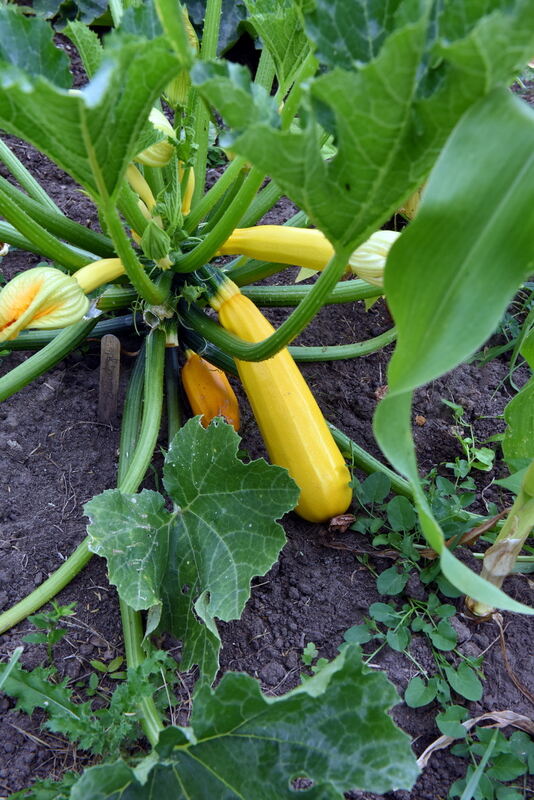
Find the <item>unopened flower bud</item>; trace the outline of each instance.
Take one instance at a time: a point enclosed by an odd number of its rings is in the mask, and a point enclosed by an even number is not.
[[[162,135],[160,140],[151,145],[135,156],[135,160],[147,166],[154,167],[158,167],[165,166],[171,159],[175,150],[174,145],[167,140],[176,138],[174,130],[172,126],[163,113],[156,108],[152,108],[149,117],[155,132]]]
[[[383,287],[384,279],[384,272],[387,256],[393,244],[400,235],[400,232],[389,230],[379,230],[372,234],[370,238],[354,251],[349,260],[349,266],[352,273],[371,284],[379,287]]]

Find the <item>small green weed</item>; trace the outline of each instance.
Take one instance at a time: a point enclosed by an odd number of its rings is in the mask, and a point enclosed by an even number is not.
[[[490,471],[493,467],[495,453],[493,449],[478,445],[472,425],[466,420],[464,408],[460,405],[442,398],[442,402],[453,411],[454,424],[451,428],[451,431],[461,446],[464,457],[456,457],[455,462],[448,462],[444,465],[451,470],[457,480],[463,480],[474,469],[485,471]]]
[[[324,658],[318,658],[318,651],[314,642],[309,642],[305,647],[301,656],[301,661],[309,670],[311,674],[315,674],[321,670],[328,663],[328,659]],[[304,680],[312,676],[303,672],[300,679]]]
[[[455,745],[450,751],[455,755],[471,759],[465,777],[454,782],[450,788],[448,798],[452,800],[459,798],[463,800],[522,800],[532,796],[532,791],[527,788],[527,777],[534,774],[534,742],[524,731],[516,731],[507,739],[500,730],[477,727],[473,732],[466,736],[465,740]]]
[[[46,644],[48,661],[52,664],[53,656],[53,647],[66,635],[67,630],[59,626],[61,622],[64,618],[71,616],[75,613],[76,602],[61,607],[55,600],[51,600],[52,610],[48,612],[43,612],[32,615],[28,619],[38,630],[37,632],[28,634],[23,637],[24,642],[36,644]]]

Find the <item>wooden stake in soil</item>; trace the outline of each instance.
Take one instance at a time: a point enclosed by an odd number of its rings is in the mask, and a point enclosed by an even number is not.
[[[117,413],[120,364],[120,340],[112,334],[106,334],[101,341],[101,353],[98,410],[98,420],[103,423],[112,425],[116,421]]]

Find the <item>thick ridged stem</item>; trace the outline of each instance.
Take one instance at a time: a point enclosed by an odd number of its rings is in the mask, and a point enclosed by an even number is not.
[[[263,175],[254,167],[250,172],[234,201],[218,223],[195,249],[177,259],[174,265],[174,269],[179,272],[192,272],[211,260],[223,243],[227,240],[254,196],[263,179]]]
[[[395,341],[396,337],[396,330],[393,328],[373,338],[360,342],[344,345],[326,346],[322,347],[316,346],[297,346],[289,347],[289,351],[295,360],[300,363],[342,360],[346,360],[366,356],[371,354],[385,347]]]
[[[250,344],[227,332],[192,305],[189,310],[184,310],[183,318],[200,333],[231,355],[245,361],[259,361],[269,358],[292,341],[307,325],[323,305],[344,272],[351,251],[346,248],[336,252],[309,293],[276,332],[257,344]]]
[[[202,220],[222,197],[237,178],[246,161],[243,157],[237,157],[230,163],[217,181],[198,202],[188,216],[184,223],[184,229],[191,234]]]
[[[33,351],[42,349],[60,335],[63,329],[57,329],[53,330],[27,330],[20,333],[16,339],[2,342],[1,347],[2,350],[16,351]],[[131,330],[135,325],[136,320],[133,314],[104,320],[97,323],[95,327],[90,331],[91,339],[100,338],[109,333],[121,334]]]
[[[242,287],[241,292],[260,307],[290,307],[299,305],[312,291],[314,285],[289,285],[287,286],[262,286]],[[352,302],[360,300],[376,298],[383,294],[383,290],[364,281],[357,279],[340,282],[326,298],[325,304],[335,304]]]
[[[87,320],[83,320],[64,329],[48,344],[39,351],[0,378],[0,401],[5,400],[35,379],[46,372],[62,360],[86,338],[98,321],[94,318]]]
[[[12,151],[5,142],[0,139],[0,161],[4,163],[13,176],[32,198],[44,207],[57,214],[62,215],[62,212],[54,202]]]
[[[204,103],[197,91],[194,95],[194,141],[197,145],[197,149],[194,168],[195,176],[195,188],[192,200],[193,210],[204,192],[206,174],[206,164],[207,160],[210,111]],[[222,0],[207,0],[200,52],[201,60],[210,60],[216,57],[222,7]]]
[[[160,426],[163,398],[163,368],[165,349],[165,334],[161,331],[153,331],[149,336],[134,368],[124,409],[123,425],[121,431],[120,453],[118,475],[118,488],[125,493],[135,493],[142,481],[154,450]],[[138,668],[146,658],[142,644],[144,636],[141,614],[133,609],[119,597],[119,602],[123,632],[126,661],[129,668]],[[152,697],[145,697],[139,703],[143,730],[152,746],[156,744],[163,726],[163,722]],[[141,449],[145,455],[145,460],[138,466],[138,456]],[[141,407],[143,403],[142,421],[140,425]]]
[[[95,260],[96,256],[91,254],[83,255],[57,239],[18,205],[0,185],[0,212],[5,218],[10,223],[37,248],[38,252],[44,256],[70,269],[76,269]]]
[[[120,436],[117,481],[119,487],[125,476],[132,458],[138,438],[142,415],[146,358],[145,341],[142,346],[136,358],[130,377],[123,408]]]
[[[143,214],[138,205],[138,196],[125,181],[121,188],[117,205],[118,208],[130,228],[140,235],[142,235],[148,223],[148,221]]]
[[[267,186],[257,194],[250,206],[238,224],[238,227],[250,227],[256,224],[278,201],[284,193],[272,179]]]
[[[413,500],[413,491],[409,482],[396,473],[370,454],[335,426],[331,423],[327,423],[336,443],[344,457],[348,460],[350,464],[357,467],[368,474],[375,472],[382,472],[390,479],[392,490]]]
[[[36,611],[52,599],[62,589],[70,583],[89,561],[93,555],[89,550],[87,537],[81,543],[69,557],[54,573],[29,595],[0,615],[0,633],[3,633]]]
[[[78,223],[63,215],[44,206],[19,190],[4,178],[0,176],[0,188],[4,194],[11,198],[14,203],[50,233],[90,253],[94,253],[102,257],[112,257],[114,253],[113,244],[109,238]]]
[[[248,169],[243,169],[232,184],[211,211],[207,218],[205,223],[202,228],[202,235],[206,235],[217,225],[233,202],[235,198],[238,194],[247,176]]]
[[[102,207],[103,213],[107,228],[112,239],[118,256],[123,264],[130,281],[142,298],[151,304],[156,305],[163,303],[169,292],[157,286],[149,277],[137,257],[124,230],[120,219],[113,204],[108,200]]]
[[[165,376],[166,392],[167,420],[167,434],[169,443],[173,440],[174,436],[181,427],[182,423],[182,406],[180,396],[179,386],[180,382],[179,377],[180,370],[179,357],[179,351],[177,347],[166,347],[166,354]]]
[[[274,62],[270,53],[266,47],[263,47],[256,72],[254,78],[254,82],[264,88],[270,93],[272,86],[275,75],[275,67]]]

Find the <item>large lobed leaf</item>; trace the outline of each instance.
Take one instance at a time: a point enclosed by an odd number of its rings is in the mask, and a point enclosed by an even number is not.
[[[101,54],[93,47],[89,64],[95,68],[102,57],[102,63],[91,81],[81,92],[70,94],[65,90],[66,82],[58,72],[53,59],[54,52],[59,53],[43,35],[42,26],[47,27],[41,19],[24,20],[27,26],[23,31],[17,23],[17,35],[12,47],[5,49],[0,64],[0,127],[34,145],[68,173],[94,197],[114,194],[129,162],[135,153],[137,141],[153,104],[165,86],[180,69],[181,61],[171,50],[163,37],[149,41],[127,38],[123,42],[116,38],[113,47]],[[34,67],[31,71],[26,61],[16,55],[19,41],[32,56]],[[13,16],[9,9],[0,8],[0,27]],[[83,36],[84,49],[90,45],[88,37]]]
[[[310,51],[310,43],[303,30],[303,19],[300,7],[302,0],[298,3],[293,0],[245,0],[249,15],[248,19],[262,40],[264,46],[272,56],[279,84],[283,91],[288,89],[293,78]]]
[[[420,484],[411,432],[411,400],[414,389],[451,369],[477,350],[493,331],[517,289],[533,268],[532,246],[534,230],[534,112],[503,88],[487,96],[465,115],[447,143],[431,175],[417,217],[394,245],[386,266],[385,289],[398,332],[397,346],[388,370],[389,393],[376,410],[374,428],[380,446],[394,466],[411,481],[424,531],[433,548],[440,553],[443,571],[454,585],[486,605],[530,613],[534,612],[488,584],[462,564],[444,546],[443,533],[431,513]]]
[[[243,95],[243,78],[236,87],[232,75],[223,76],[205,65],[193,71],[193,81],[207,100],[216,106],[232,129],[227,144],[272,178],[299,205],[336,246],[355,246],[381,225],[426,176],[450,132],[466,110],[494,87],[507,82],[529,57],[534,47],[531,0],[485,2],[474,0],[471,10],[462,14],[465,2],[435,3],[430,0],[358,0],[334,0],[326,5],[318,1],[317,10],[308,13],[306,29],[317,48],[317,55],[331,68],[304,86],[299,129],[287,131],[260,119],[251,102],[242,103],[239,116],[235,114],[238,90]],[[334,134],[338,153],[327,163],[321,155],[321,130]],[[364,27],[347,22],[355,14]]]
[[[362,665],[357,647],[350,647],[316,675],[282,697],[270,698],[263,696],[255,679],[242,674],[227,673],[214,691],[206,687],[195,693],[190,728],[170,727],[163,732],[153,754],[133,770],[122,761],[88,769],[71,792],[71,800],[144,800],[158,795],[179,800],[209,798],[224,800],[284,800],[296,796],[291,783],[298,778],[308,778],[312,783],[304,795],[311,800],[342,800],[343,792],[352,789],[364,789],[382,793],[398,788],[410,789],[417,776],[417,767],[406,736],[395,727],[387,711],[397,700],[396,692],[383,674],[372,671]]]
[[[89,530],[92,551],[107,558],[110,579],[125,602],[136,610],[150,609],[149,631],[158,625],[184,640],[183,669],[198,664],[208,681],[214,678],[218,663],[219,638],[214,618],[227,621],[239,617],[250,594],[250,582],[253,576],[264,574],[275,562],[285,541],[283,529],[275,520],[294,507],[298,499],[298,490],[286,470],[259,460],[245,464],[236,457],[239,438],[230,426],[217,419],[205,430],[196,417],[178,432],[167,453],[164,469],[164,485],[174,504],[174,511],[167,510],[164,498],[156,492],[145,490],[136,495],[124,495],[118,490],[110,490],[86,503],[85,512],[91,519]]]

